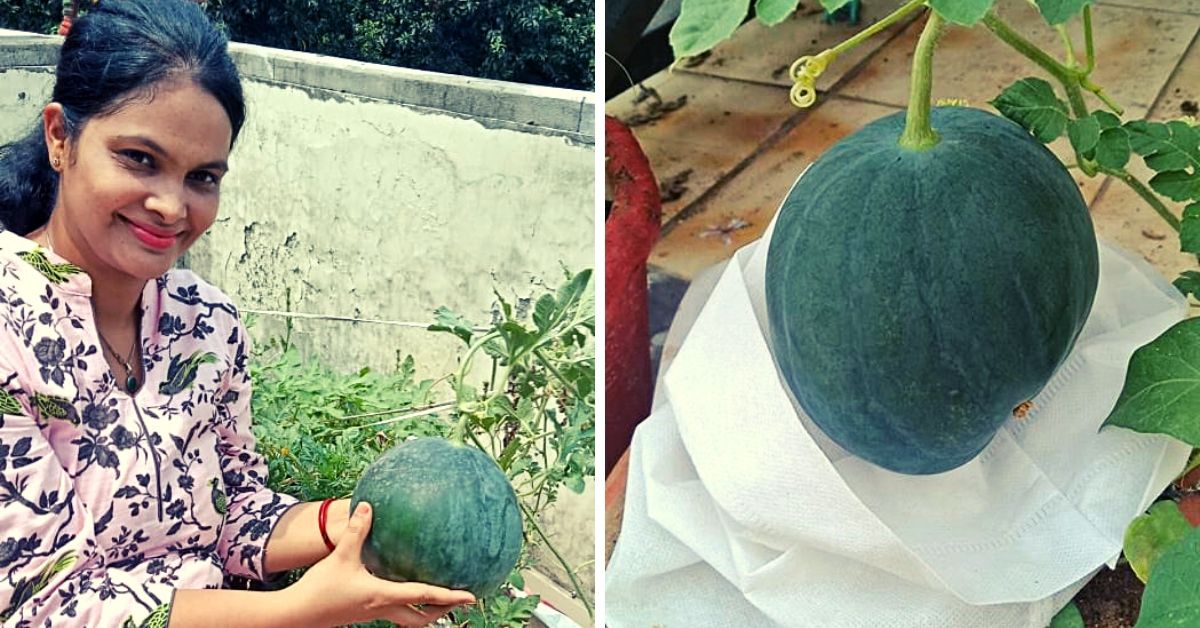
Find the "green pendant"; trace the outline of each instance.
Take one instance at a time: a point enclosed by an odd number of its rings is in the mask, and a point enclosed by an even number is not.
[[[131,393],[135,391],[138,386],[138,380],[132,375],[128,375],[126,379],[125,384],[127,392]]]

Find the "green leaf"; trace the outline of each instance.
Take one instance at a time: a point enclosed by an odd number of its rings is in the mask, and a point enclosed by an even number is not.
[[[1200,133],[1194,128],[1180,121],[1166,123],[1137,120],[1126,123],[1125,127],[1130,133],[1131,148],[1144,158],[1147,166],[1158,172],[1185,170],[1190,167],[1195,172],[1200,166]]]
[[[1121,121],[1117,116],[1110,112],[1101,110],[1098,110],[1089,115],[1096,118],[1103,130],[1119,127],[1122,125]]]
[[[1123,549],[1125,556],[1138,578],[1144,582],[1150,578],[1155,564],[1164,552],[1188,534],[1192,527],[1174,501],[1166,500],[1154,503],[1147,513],[1136,517],[1128,526],[1124,536]]]
[[[543,333],[551,328],[555,320],[557,302],[554,296],[550,294],[543,294],[537,301],[534,309],[533,320],[539,331]]]
[[[564,483],[573,493],[580,494],[585,490],[585,483],[583,478],[579,476],[569,476],[564,478]]]
[[[1066,103],[1056,97],[1053,88],[1047,81],[1036,78],[1024,78],[1009,86],[995,99],[989,102],[1005,116],[1029,130],[1040,141],[1047,144],[1062,135],[1068,120],[1068,109]]]
[[[1200,254],[1200,202],[1189,204],[1185,209],[1182,214],[1180,234],[1181,251],[1196,254]]]
[[[1200,199],[1200,176],[1180,170],[1160,172],[1150,179],[1149,185],[1157,192],[1175,201],[1185,201],[1193,199]]]
[[[670,32],[669,40],[676,59],[694,56],[709,50],[722,41],[730,37],[741,23],[749,11],[749,0],[683,0],[678,17]]]
[[[1093,150],[1099,141],[1101,132],[1101,126],[1094,114],[1087,117],[1069,121],[1067,127],[1068,136],[1073,147],[1078,153],[1090,158]]]
[[[928,4],[944,18],[949,21],[966,26],[971,26],[979,22],[993,6],[995,0],[930,0]]]
[[[1085,624],[1082,615],[1074,602],[1070,602],[1061,610],[1057,613],[1051,621],[1049,628],[1085,628]]]
[[[1200,625],[1200,528],[1193,528],[1185,538],[1167,550],[1161,557],[1151,575],[1142,598],[1140,615],[1134,628],[1176,628]]]
[[[1190,270],[1183,272],[1172,284],[1183,294],[1200,300],[1200,271]]]
[[[508,583],[518,590],[525,590],[525,582],[523,576],[519,570],[513,570],[508,580]]]
[[[828,13],[832,13],[854,0],[820,0],[820,3],[823,9]]]
[[[1112,412],[1103,424],[1124,427],[1138,432],[1167,434],[1195,447],[1200,445],[1200,317],[1179,322],[1151,342],[1137,349],[1131,358],[1124,386]]]
[[[755,12],[758,20],[766,25],[771,26],[778,24],[785,20],[788,16],[794,12],[799,2],[798,0],[756,0],[755,5]],[[833,0],[842,4],[849,2],[851,0]]]
[[[1052,26],[1062,24],[1074,16],[1080,14],[1085,6],[1092,4],[1094,0],[1036,0],[1039,10],[1046,21]]]
[[[435,311],[435,323],[426,328],[430,331],[439,331],[452,333],[469,345],[473,331],[473,325],[468,321],[444,306],[440,306]]]
[[[1105,129],[1101,134],[1095,150],[1095,159],[1101,166],[1115,170],[1124,168],[1129,159],[1131,151],[1128,131],[1120,127]]]

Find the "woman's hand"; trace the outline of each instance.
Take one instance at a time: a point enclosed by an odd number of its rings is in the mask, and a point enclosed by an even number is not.
[[[475,599],[472,594],[419,583],[395,583],[372,576],[362,564],[360,556],[362,547],[371,526],[372,514],[369,504],[363,502],[354,512],[334,552],[311,567],[300,580],[282,592],[290,595],[292,603],[303,606],[313,625],[329,626],[384,619],[405,627],[425,626],[443,616],[455,606],[474,603]]]

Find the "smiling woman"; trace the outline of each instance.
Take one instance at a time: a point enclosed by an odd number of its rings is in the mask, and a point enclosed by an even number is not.
[[[224,39],[188,0],[126,0],[99,4],[73,26],[63,45],[52,100],[44,109],[39,127],[0,153],[0,372],[0,622],[23,625],[174,626],[332,625],[379,618],[423,626],[473,596],[417,583],[389,583],[369,575],[359,558],[370,521],[369,506],[350,516],[347,500],[304,503],[266,489],[266,469],[250,431],[247,335],[228,297],[174,262],[211,226],[218,213],[221,180],[245,115],[241,87]],[[261,579],[272,572],[314,565],[297,584],[278,592],[216,590],[228,574]]]

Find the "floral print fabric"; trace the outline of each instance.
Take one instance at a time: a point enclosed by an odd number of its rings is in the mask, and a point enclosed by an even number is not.
[[[188,271],[174,270],[146,285],[141,298],[141,349],[146,381],[130,395],[116,379],[103,356],[90,302],[91,280],[78,268],[12,232],[0,232],[0,622],[5,626],[165,626],[174,589],[218,588],[226,573],[262,579],[266,542],[279,518],[297,500],[266,489],[266,463],[254,450],[249,409],[248,338],[235,310],[226,296]]]

